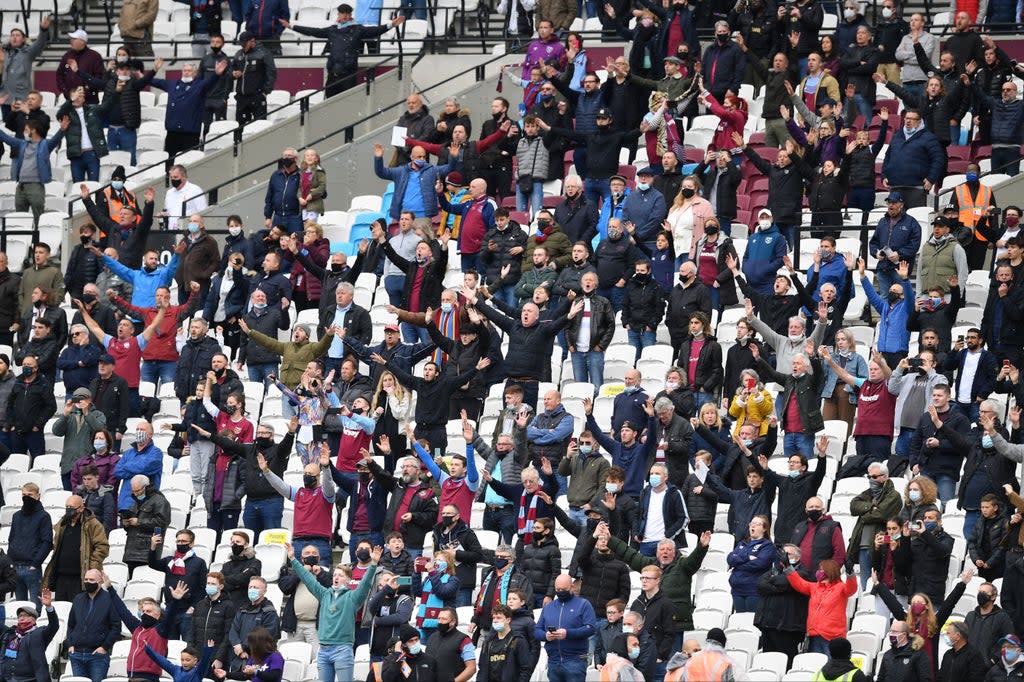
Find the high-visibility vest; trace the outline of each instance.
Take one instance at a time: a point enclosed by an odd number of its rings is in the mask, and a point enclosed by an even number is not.
[[[373,673],[375,682],[382,682],[382,664],[381,660],[376,662],[372,662],[370,666]]]
[[[664,678],[664,682],[681,682],[683,679],[683,674],[685,670],[686,666],[684,665],[669,671],[667,671]]]
[[[617,656],[608,658],[606,663],[602,667],[600,674],[600,682],[618,682],[619,676],[619,669],[627,665],[629,661]]]
[[[852,682],[853,677],[858,671],[857,669],[853,669],[834,679],[826,678],[821,670],[818,671],[812,679],[812,682]]]
[[[119,222],[122,207],[127,206],[138,209],[136,196],[126,191],[125,196],[130,200],[124,204],[115,196],[111,187],[107,186],[103,191],[104,197],[106,199],[110,218],[115,222]],[[141,216],[136,213],[136,225],[141,221]]]
[[[971,197],[967,183],[962,183],[955,188],[956,196],[959,209],[959,222],[963,225],[973,229],[991,204],[992,194],[991,189],[983,184],[979,183],[978,193],[976,197]],[[984,237],[975,229],[975,238],[986,242]]]
[[[686,667],[686,679],[691,680],[698,680],[702,682],[720,682],[731,665],[731,661],[725,654],[714,651],[702,651],[691,658]]]

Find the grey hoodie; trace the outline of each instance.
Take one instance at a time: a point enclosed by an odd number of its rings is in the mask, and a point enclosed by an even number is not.
[[[24,101],[32,87],[32,79],[33,63],[47,46],[48,40],[48,31],[41,30],[36,40],[29,42],[26,36],[26,42],[22,47],[15,49],[9,46],[4,48],[5,57],[2,80],[3,86],[0,90],[0,95],[9,94],[9,103],[19,100]]]

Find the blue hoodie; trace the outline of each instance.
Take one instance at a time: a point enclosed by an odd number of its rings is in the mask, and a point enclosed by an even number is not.
[[[122,481],[118,497],[118,510],[131,508],[133,501],[130,480],[133,476],[141,474],[147,476],[155,489],[159,489],[162,470],[163,452],[150,440],[144,449],[140,451],[133,446],[122,450],[121,457],[114,470],[114,476]]]
[[[534,637],[542,642],[546,640],[547,627],[566,630],[566,639],[547,641],[545,647],[550,663],[585,657],[588,651],[589,640],[596,630],[596,617],[593,607],[589,601],[573,594],[566,602],[557,598],[544,606],[534,629]]]
[[[880,352],[888,352],[892,353],[908,351],[910,333],[907,328],[907,320],[913,308],[915,296],[913,286],[909,280],[900,281],[904,291],[904,297],[893,306],[876,292],[869,279],[866,275],[862,280],[862,285],[869,302],[881,316],[878,328],[878,336],[877,347]]]
[[[777,271],[783,264],[783,259],[787,252],[787,243],[778,229],[777,225],[773,223],[771,227],[766,230],[757,229],[749,239],[744,255],[742,269],[749,285],[760,293],[767,295],[773,295],[773,287]]]

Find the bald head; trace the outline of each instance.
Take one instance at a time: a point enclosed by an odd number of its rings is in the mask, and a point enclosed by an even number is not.
[[[562,573],[555,579],[555,587],[556,591],[569,591],[572,587],[572,578],[567,574]]]

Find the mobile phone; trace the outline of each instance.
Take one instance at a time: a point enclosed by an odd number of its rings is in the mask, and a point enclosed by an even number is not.
[[[156,536],[162,536],[162,528],[158,527],[153,528],[153,535]]]
[[[1009,359],[1004,359],[1002,363],[1003,367],[1009,367],[1011,363],[1010,363]]]
[[[412,581],[411,576],[398,576],[397,581],[399,586],[411,586]]]
[[[957,341],[959,343],[963,343],[965,339],[964,335],[959,335]]]
[[[553,626],[548,626],[547,628],[547,632],[551,633],[556,632],[557,628]]]
[[[889,534],[885,534],[883,537],[883,543],[890,544],[892,540],[891,536]]]

